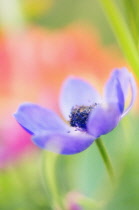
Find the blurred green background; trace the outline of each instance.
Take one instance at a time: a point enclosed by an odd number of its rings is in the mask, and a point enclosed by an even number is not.
[[[0,210],[46,210],[53,209],[51,204],[54,198],[50,188],[49,177],[46,176],[52,161],[47,162],[47,156],[52,156],[49,152],[40,150],[33,145],[30,140],[30,136],[25,137],[30,144],[25,151],[16,147],[22,136],[15,137],[17,141],[15,147],[11,146],[13,142],[7,143],[19,128],[15,127],[9,130],[7,125],[18,105],[23,102],[29,100],[47,106],[50,101],[54,108],[58,112],[57,104],[59,88],[63,78],[61,75],[65,76],[71,74],[79,75],[80,71],[76,71],[77,65],[73,66],[71,62],[47,69],[38,62],[37,69],[29,67],[27,71],[23,69],[18,69],[19,66],[24,67],[28,61],[25,56],[24,62],[17,64],[18,58],[18,50],[15,55],[14,65],[10,68],[13,61],[12,53],[16,48],[14,42],[23,44],[19,51],[27,54],[27,48],[24,48],[24,36],[29,29],[33,29],[25,38],[27,41],[27,47],[31,45],[30,49],[34,52],[36,48],[32,48],[31,43],[37,38],[37,47],[44,44],[38,40],[45,39],[45,34],[41,36],[41,31],[45,31],[51,41],[51,36],[59,37],[59,30],[62,35],[61,40],[65,40],[63,35],[65,28],[72,28],[71,35],[76,28],[86,30],[89,35],[89,43],[91,35],[93,40],[97,37],[95,41],[99,46],[93,56],[96,63],[102,63],[103,70],[95,69],[90,70],[92,64],[86,63],[80,74],[96,84],[98,80],[101,88],[111,69],[107,69],[101,58],[101,51],[103,51],[103,57],[108,66],[112,59],[114,61],[110,66],[115,69],[114,62],[116,61],[115,65],[121,66],[121,63],[126,65],[126,62],[113,33],[101,8],[99,1],[95,0],[34,0],[0,0],[0,60],[1,68],[0,72],[3,83],[1,81],[1,98],[2,104],[0,126],[0,152],[7,151],[1,158],[0,179]],[[127,116],[122,121],[115,130],[107,135],[102,137],[110,155],[117,175],[117,182],[114,187],[109,180],[106,170],[95,143],[87,150],[79,154],[71,156],[67,156],[59,155],[55,169],[55,173],[59,194],[67,206],[67,210],[84,209],[121,210],[135,210],[139,209],[139,182],[138,178],[139,174],[139,169],[138,165],[139,157],[139,144],[138,140],[139,136],[138,127],[139,123],[138,114],[138,103],[132,112]],[[138,15],[135,11],[135,18],[133,12],[138,3],[135,1],[131,1],[131,5],[126,1],[115,1],[118,7],[122,13],[136,39],[138,20]],[[38,50],[35,57],[29,55],[29,60],[32,64],[39,57],[41,52]],[[111,57],[105,58],[105,50],[110,52]],[[11,132],[6,143],[4,142],[8,132]],[[49,49],[46,55],[49,57],[49,50],[51,53],[51,46],[47,45]],[[48,78],[55,88],[53,90],[48,82]],[[72,203],[76,203],[78,208],[70,207]],[[67,65],[68,71],[62,69],[63,65]],[[53,53],[55,57],[55,49],[53,45]],[[79,39],[77,35],[75,42]],[[62,60],[60,56],[56,59]],[[33,35],[35,30],[37,35]],[[88,39],[87,34],[84,39]],[[88,45],[88,51],[91,52]],[[88,68],[85,73],[85,67]],[[91,46],[94,45],[92,40]],[[92,74],[92,79],[89,78]],[[45,95],[47,99],[45,102]],[[28,76],[29,80],[26,80]]]

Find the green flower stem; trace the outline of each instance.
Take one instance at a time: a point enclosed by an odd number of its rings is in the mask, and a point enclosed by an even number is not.
[[[59,209],[63,210],[65,209],[63,203],[63,202],[60,196],[59,190],[57,186],[56,173],[56,163],[58,158],[58,154],[57,154],[50,152],[45,152],[43,158],[43,175],[45,183],[43,184],[47,185],[45,187],[48,195],[48,190],[51,195],[52,203],[53,203],[52,205],[54,209],[58,207],[59,207]]]
[[[101,155],[104,162],[109,175],[112,181],[114,181],[115,177],[114,178],[114,173],[111,161],[106,149],[103,143],[100,138],[99,138],[95,141],[97,146],[99,150]]]
[[[138,77],[139,77],[139,56],[138,51],[132,36],[127,25],[124,20],[115,3],[111,0],[99,0],[102,7],[108,19],[113,30],[121,48],[122,49],[124,54],[127,59],[127,60],[131,66]]]

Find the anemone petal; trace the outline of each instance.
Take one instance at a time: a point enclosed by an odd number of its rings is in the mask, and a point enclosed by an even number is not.
[[[73,107],[77,105],[80,106],[87,106],[91,105],[95,103],[100,103],[101,99],[101,98],[95,89],[88,83],[81,79],[78,79],[73,77],[69,77],[65,82],[62,88],[60,98],[60,107],[63,114],[66,119],[69,120],[69,116]]]
[[[42,107],[38,105],[30,103],[25,103],[21,105],[18,110],[14,115],[14,116],[18,122],[25,130],[31,134],[35,134],[42,131],[47,131],[52,130],[50,131],[57,130],[62,130],[66,129],[67,125],[53,112],[48,109]]]
[[[65,132],[57,132],[59,131],[53,132],[41,132],[41,133],[34,136],[33,137],[32,139],[35,144],[41,148],[44,149],[57,153],[66,155],[70,155],[75,154],[81,152],[86,149],[92,144],[95,139],[90,135],[84,132],[76,131],[72,129],[72,130],[69,128],[70,129]]]
[[[136,84],[134,78],[132,74],[130,74],[129,81],[130,86],[131,90],[131,100],[129,106],[126,108],[121,117],[123,117],[129,112],[132,107],[134,103],[136,98],[137,90]]]
[[[121,112],[121,114],[124,110],[125,100],[123,88],[121,82],[121,78],[119,76],[119,70],[114,70],[110,78],[106,84],[104,90],[104,98],[106,102],[106,103],[110,104],[108,103],[113,103],[118,104],[116,105],[120,107],[119,108]],[[122,70],[121,71],[122,73]],[[127,86],[127,83],[126,84]]]
[[[117,125],[119,122],[121,118],[121,113],[119,109],[116,104],[109,104],[105,107],[100,106],[94,109],[90,114],[87,125],[87,129],[89,134],[97,138],[101,136],[102,135],[106,134],[113,130]]]

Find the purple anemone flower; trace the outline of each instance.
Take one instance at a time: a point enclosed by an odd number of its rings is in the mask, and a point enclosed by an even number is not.
[[[87,82],[83,80],[78,78],[72,77],[67,78],[63,85],[60,97],[60,106],[61,110],[66,122],[61,119],[57,114],[50,110],[42,107],[38,105],[30,103],[25,103],[20,106],[18,110],[14,115],[19,124],[28,132],[32,135],[32,139],[35,144],[41,148],[54,152],[67,155],[74,154],[78,153],[88,148],[94,141],[96,139],[102,135],[106,134],[113,130],[117,126],[120,121],[129,111],[133,105],[135,100],[136,92],[136,86],[135,81],[131,73],[125,68],[115,69],[112,73],[110,78],[106,84],[104,88],[104,94],[102,98],[95,89]],[[125,102],[128,95],[129,90],[131,90],[131,98],[130,103],[125,109]]]

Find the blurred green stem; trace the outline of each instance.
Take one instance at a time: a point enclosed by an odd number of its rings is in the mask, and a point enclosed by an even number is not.
[[[109,175],[112,181],[114,181],[115,177],[114,178],[114,173],[111,161],[107,151],[101,139],[99,138],[95,141],[101,155],[104,162]]]
[[[59,206],[61,210],[63,210],[65,209],[63,203],[62,199],[61,199],[59,191],[57,186],[56,173],[56,163],[58,158],[58,154],[57,154],[50,152],[44,152],[43,161],[43,177],[44,175],[45,182],[44,184],[46,185],[45,188],[47,190],[47,194],[49,189],[49,193],[50,192],[53,204],[53,208],[55,209]]]
[[[138,51],[133,38],[130,32],[128,27],[123,18],[123,17],[119,11],[119,10],[114,1],[110,0],[99,0],[102,7],[109,21],[112,28],[124,54],[127,59],[127,60],[131,66],[138,77],[139,77],[139,56]]]

